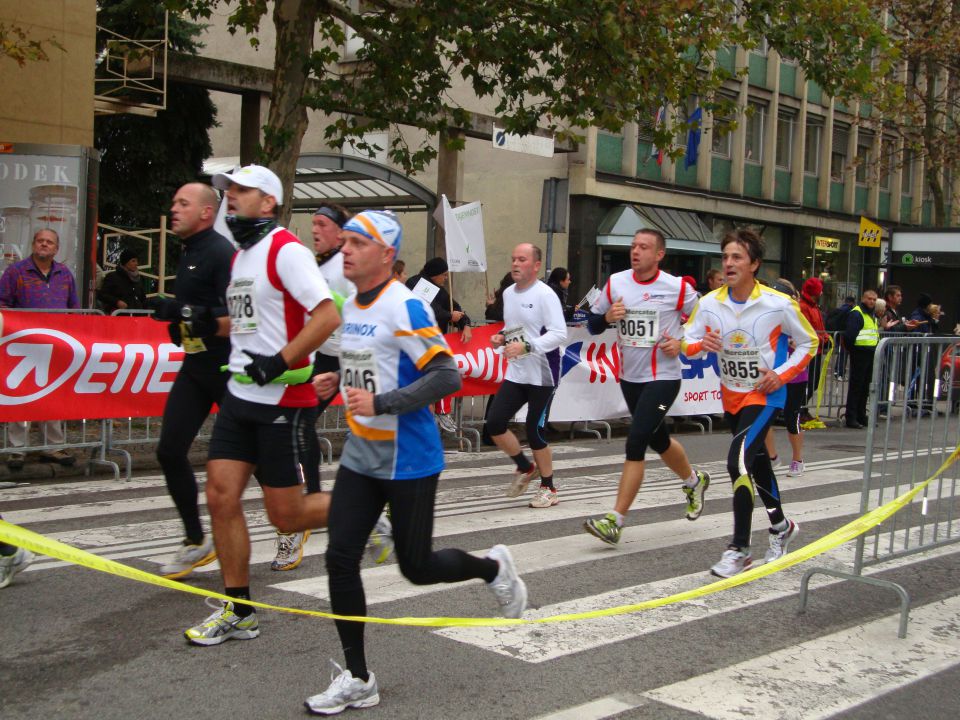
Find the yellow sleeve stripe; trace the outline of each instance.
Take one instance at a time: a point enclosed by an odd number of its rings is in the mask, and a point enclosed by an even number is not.
[[[438,327],[434,326],[411,330],[398,330],[393,334],[397,337],[402,337],[417,336],[429,338],[441,336],[442,334]]]
[[[394,440],[396,435],[394,431],[371,428],[361,424],[356,421],[348,410],[346,414],[349,428],[354,434],[363,439],[373,441],[390,441]]]
[[[445,354],[452,357],[452,353],[448,347],[439,345],[434,345],[423,355],[415,363],[416,367],[421,370],[435,357],[439,354]]]

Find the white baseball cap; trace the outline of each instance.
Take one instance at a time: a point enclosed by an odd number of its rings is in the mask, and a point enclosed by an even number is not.
[[[213,186],[221,190],[226,190],[232,182],[243,187],[255,188],[275,198],[278,205],[283,205],[283,191],[282,184],[278,176],[266,167],[253,164],[241,168],[233,173],[218,173],[213,176],[212,181]]]

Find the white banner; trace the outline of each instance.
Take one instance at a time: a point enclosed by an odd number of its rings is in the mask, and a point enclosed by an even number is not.
[[[453,272],[485,272],[487,268],[481,205],[477,201],[455,208],[451,207],[445,195],[442,195],[443,219],[448,269]]]
[[[621,418],[629,415],[618,381],[621,361],[616,331],[611,329],[595,337],[584,327],[568,327],[568,344],[561,358],[561,380],[550,410],[550,421],[565,422]],[[715,353],[693,360],[680,356],[683,366],[680,392],[669,412],[668,416],[709,415],[722,413],[718,364]],[[525,417],[525,408],[517,416],[518,421]]]

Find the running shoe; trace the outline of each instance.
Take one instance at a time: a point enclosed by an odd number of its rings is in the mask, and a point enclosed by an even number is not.
[[[782,467],[782,463],[779,456],[775,456],[771,458],[770,457],[771,467],[774,471]]]
[[[799,525],[792,520],[787,520],[788,525],[787,528],[779,532],[771,528],[769,539],[769,548],[765,555],[765,562],[769,563],[785,555],[789,544],[797,535],[799,531]]]
[[[804,475],[804,463],[801,461],[792,461],[789,468],[786,473],[786,477],[798,477]]]
[[[271,570],[278,571],[286,571],[295,569],[302,562],[305,545],[311,533],[310,529],[302,532],[288,533],[277,532],[277,555],[271,563]]]
[[[9,469],[17,471],[22,470],[24,466],[26,455],[22,452],[13,452],[8,454],[6,462]]]
[[[439,413],[435,415],[436,423],[441,431],[450,434],[457,434],[457,427],[451,415]]]
[[[520,618],[527,606],[527,588],[524,582],[518,575],[513,558],[508,548],[501,544],[493,547],[485,557],[497,561],[499,565],[499,571],[497,577],[487,585],[494,594],[502,609],[504,617],[511,618]]]
[[[540,486],[533,500],[529,503],[529,507],[534,508],[548,508],[559,504],[558,494],[555,489],[544,486]]]
[[[687,499],[686,512],[686,518],[692,521],[698,519],[702,513],[704,506],[704,495],[710,484],[710,476],[707,472],[697,471],[696,473],[698,481],[694,487],[682,486]]]
[[[739,574],[750,567],[752,563],[752,557],[748,550],[745,552],[731,545],[723,554],[719,562],[712,566],[710,571],[712,575],[723,578],[728,578]]]
[[[200,545],[195,545],[186,540],[177,551],[171,561],[161,566],[159,574],[168,579],[179,579],[188,575],[196,568],[209,564],[216,559],[216,551],[213,544],[212,536],[208,533]]]
[[[394,542],[392,536],[392,523],[386,512],[382,513],[368,539],[366,547],[367,553],[376,564],[381,564],[387,560],[394,549]]]
[[[338,714],[349,708],[365,708],[378,705],[380,701],[377,682],[374,673],[369,673],[369,678],[366,682],[354,677],[350,671],[342,668],[339,664],[331,660],[332,667],[331,674],[331,683],[327,689],[321,693],[308,698],[305,702],[306,707],[312,714],[329,715]]]
[[[34,554],[21,548],[17,548],[16,552],[12,555],[8,556],[0,556],[0,588],[5,588],[11,583],[15,575],[25,569],[35,558]]]
[[[75,463],[77,458],[58,448],[57,450],[51,450],[41,451],[38,455],[38,461],[42,463],[53,463],[65,467],[72,467]]]
[[[617,526],[616,517],[613,513],[609,513],[601,518],[588,520],[583,523],[584,529],[589,533],[609,544],[614,545],[618,543],[620,539],[623,527]]]
[[[223,602],[209,597],[204,600],[209,606],[219,608],[204,621],[204,622],[185,631],[185,636],[190,643],[205,646],[217,645],[232,639],[246,640],[256,638],[259,634],[258,620],[256,612],[242,618],[234,612],[234,603],[229,601]]]
[[[524,472],[519,470],[516,470],[512,481],[506,492],[506,496],[513,498],[522,495],[527,489],[530,482],[539,478],[539,470],[534,463],[528,471]]]

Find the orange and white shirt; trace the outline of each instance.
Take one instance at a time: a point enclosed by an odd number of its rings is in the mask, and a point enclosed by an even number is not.
[[[605,314],[617,299],[621,299],[628,314],[616,324],[621,358],[621,378],[630,382],[640,383],[658,380],[681,380],[682,364],[679,357],[666,357],[658,346],[665,333],[678,340],[681,335],[681,315],[690,315],[697,301],[698,294],[680,278],[659,270],[653,278],[645,282],[638,281],[632,269],[616,273],[609,278],[600,296],[591,307],[591,313]]]
[[[736,413],[749,404],[783,408],[786,395],[786,384],[804,370],[817,351],[818,341],[815,332],[795,301],[787,295],[756,282],[746,302],[740,303],[733,299],[726,285],[709,293],[700,299],[685,326],[682,350],[689,358],[702,353],[702,339],[709,331],[720,332],[723,348],[718,355],[724,411]],[[784,385],[774,393],[766,394],[753,389],[766,369],[774,370]],[[795,350],[791,353],[788,346],[790,338],[795,342]]]

